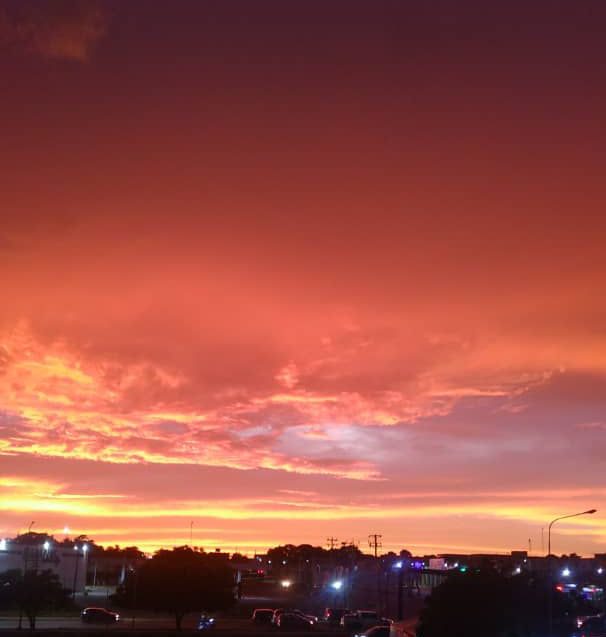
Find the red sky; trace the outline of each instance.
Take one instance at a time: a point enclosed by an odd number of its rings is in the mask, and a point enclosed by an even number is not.
[[[323,543],[328,535],[365,542],[368,533],[381,532],[386,547],[424,552],[522,549],[541,549],[541,530],[552,517],[593,507],[605,510],[606,346],[604,171],[606,93],[605,6],[600,2],[295,2],[17,2],[0,3],[0,75],[3,85],[0,133],[0,536],[9,536],[28,526],[61,534],[64,525],[106,543],[137,543],[146,548],[187,542],[192,519],[196,544],[252,551],[283,542]],[[559,526],[555,552],[606,552],[606,525],[602,513]]]

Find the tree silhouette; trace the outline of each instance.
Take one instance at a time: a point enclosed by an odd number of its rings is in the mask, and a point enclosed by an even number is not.
[[[150,560],[141,565],[138,570],[129,575],[125,586],[116,600],[127,605],[174,614],[177,630],[181,630],[182,620],[187,613],[194,612],[223,610],[234,604],[234,577],[229,565],[217,559],[214,555],[195,552],[188,547],[179,547],[171,551],[161,550]]]
[[[67,596],[56,574],[49,570],[38,571],[30,570],[23,573],[19,570],[12,570],[3,574],[0,581],[3,591],[2,600],[4,604],[14,604],[27,617],[31,631],[35,630],[37,618],[42,611],[67,605]]]
[[[434,590],[421,614],[417,632],[418,637],[514,637],[538,637],[546,634],[548,618],[547,614],[549,589],[547,581],[527,574],[506,577],[493,570],[482,570],[478,572],[454,573]],[[557,634],[566,635],[572,631],[572,618],[589,610],[584,601],[573,596],[554,592],[553,611]]]

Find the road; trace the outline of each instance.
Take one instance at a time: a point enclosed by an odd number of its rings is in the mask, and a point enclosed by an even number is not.
[[[39,617],[36,622],[37,629],[60,629],[71,630],[84,628],[94,630],[127,630],[133,627],[137,630],[171,630],[175,628],[175,618],[167,614],[155,617],[140,617],[135,619],[133,625],[133,618],[127,615],[121,615],[120,621],[111,625],[83,624],[79,617]],[[219,620],[217,632],[227,630],[237,633],[256,633],[249,619],[235,618],[226,618]],[[0,630],[13,629],[17,627],[18,617],[0,617]],[[196,628],[198,617],[194,614],[190,614],[183,619],[183,629],[189,629]],[[28,628],[27,618],[23,618],[23,627]]]
[[[120,621],[112,625],[83,624],[79,617],[39,617],[36,622],[36,628],[42,630],[63,630],[99,632],[130,631],[134,628],[137,632],[142,631],[171,631],[175,629],[175,622],[174,617],[167,615],[149,617],[136,617],[133,625],[132,617],[125,615],[121,615]],[[211,632],[232,635],[250,635],[254,637],[260,637],[265,634],[276,635],[276,630],[267,627],[253,625],[249,618],[235,618],[227,617],[217,619],[217,625]],[[0,631],[13,630],[17,627],[18,617],[0,617]],[[191,630],[197,628],[197,615],[192,613],[183,619],[183,630]],[[346,637],[338,630],[328,632],[324,630],[316,630],[314,634],[338,637]],[[28,629],[27,619],[23,618],[23,628]]]
[[[164,616],[135,618],[134,624],[131,616],[122,616],[118,623],[111,625],[83,625],[79,617],[38,617],[36,627],[41,630],[53,630],[82,631],[84,627],[87,632],[102,632],[127,631],[134,629],[138,632],[174,631],[175,627],[174,617]],[[232,635],[250,635],[256,637],[260,637],[267,634],[276,636],[275,630],[254,626],[248,618],[223,618],[218,620],[217,627],[211,632]],[[18,617],[0,617],[0,631],[13,631],[17,628]],[[196,615],[192,614],[185,617],[183,624],[183,630],[192,630],[196,628]],[[330,631],[318,630],[311,634],[324,635],[330,635],[336,637],[344,637],[344,633],[337,630]],[[408,634],[414,634],[414,620],[404,621]],[[23,619],[23,628],[28,629],[27,619]]]

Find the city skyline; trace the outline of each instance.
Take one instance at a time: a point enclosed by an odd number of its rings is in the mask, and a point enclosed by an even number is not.
[[[554,553],[606,553],[606,488],[602,483],[606,427],[604,144],[606,6],[598,2],[482,3],[333,2],[326,6],[305,2],[160,3],[80,2],[31,3],[8,0],[0,5],[0,73],[9,89],[3,94],[0,241],[0,537],[11,537],[35,520],[34,530],[85,532],[101,544],[139,545],[146,550],[189,543],[192,519],[195,545],[238,547],[244,552],[289,542],[319,544],[328,536],[365,543],[369,533],[382,533],[384,545],[417,553],[486,552],[539,549],[550,519],[594,507],[598,514],[565,521],[553,529]]]

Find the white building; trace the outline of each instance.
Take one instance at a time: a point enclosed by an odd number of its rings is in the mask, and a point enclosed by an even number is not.
[[[24,542],[22,537],[19,541],[8,539],[0,539],[0,573],[12,570],[18,570],[22,572],[30,570],[50,570],[56,573],[63,587],[76,592],[84,592],[87,568],[88,548],[87,544],[58,543],[48,539]]]

